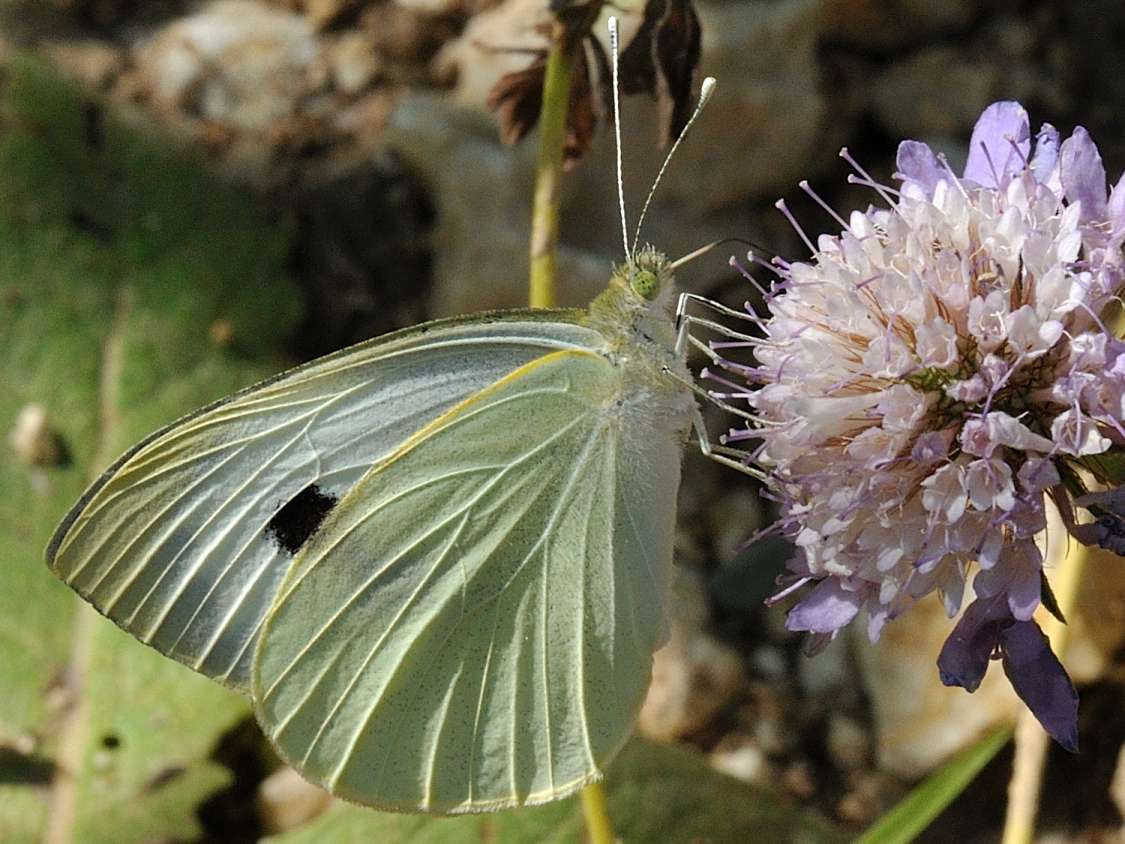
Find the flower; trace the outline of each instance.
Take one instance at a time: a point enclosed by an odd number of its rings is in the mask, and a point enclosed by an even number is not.
[[[1027,113],[1017,102],[998,102],[983,112],[973,132],[967,164],[960,178],[925,144],[905,140],[897,150],[898,190],[879,185],[843,151],[859,175],[852,178],[877,190],[887,206],[852,213],[838,236],[820,236],[808,262],[760,261],[778,276],[765,299],[769,314],[754,318],[763,336],[752,341],[754,365],[725,364],[755,385],[748,398],[756,419],[725,439],[761,441],[754,456],[780,509],[777,526],[797,546],[783,594],[802,593],[786,624],[825,642],[864,612],[870,638],[930,592],[938,592],[951,618],[960,610],[968,577],[976,594],[940,653],[941,680],[974,691],[992,659],[1000,659],[1013,686],[1051,735],[1069,749],[1077,745],[1077,696],[1032,615],[1044,597],[1043,556],[1034,538],[1045,529],[1045,496],[1050,495],[1078,539],[1125,551],[1125,497],[1085,496],[1079,468],[1104,481],[1096,457],[1125,444],[1125,348],[1100,319],[1123,285],[1125,228],[1125,177],[1109,194],[1098,149],[1082,127],[1061,143],[1055,127],[1044,125],[1033,142]],[[1075,503],[1099,515],[1094,525],[1077,525]]]

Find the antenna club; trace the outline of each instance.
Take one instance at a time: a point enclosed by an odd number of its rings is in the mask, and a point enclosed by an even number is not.
[[[707,76],[703,81],[701,85],[700,99],[699,101],[701,106],[706,103],[713,93],[715,89],[717,82],[715,78],[711,76]]]
[[[847,159],[849,152],[847,146],[842,146],[839,151],[838,156],[843,159]]]

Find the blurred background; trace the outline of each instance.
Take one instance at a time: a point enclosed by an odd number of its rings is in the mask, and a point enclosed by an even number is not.
[[[0,840],[65,842],[292,841],[580,840],[582,825],[571,804],[465,822],[381,817],[337,804],[278,766],[239,699],[150,652],[80,606],[40,562],[53,526],[95,473],[131,442],[181,413],[286,366],[422,319],[524,303],[534,140],[505,148],[485,102],[493,85],[543,46],[544,0],[28,0],[0,0],[0,425],[9,440],[0,465]],[[950,626],[936,600],[889,626],[876,647],[857,630],[810,659],[783,626],[783,609],[761,606],[788,554],[783,542],[745,543],[771,516],[749,480],[688,454],[682,493],[674,624],[670,644],[660,653],[638,733],[609,784],[620,835],[631,841],[837,841],[853,837],[944,761],[1019,711],[999,670],[973,695],[940,686],[934,661]],[[662,184],[643,236],[674,258],[719,237],[742,237],[793,260],[806,252],[773,203],[783,195],[808,233],[835,232],[833,220],[795,187],[804,178],[841,214],[879,201],[874,192],[847,184],[843,145],[879,180],[890,183],[897,141],[918,138],[947,153],[958,170],[975,117],[994,99],[1020,99],[1037,124],[1089,128],[1114,182],[1125,165],[1125,6],[1116,0],[1063,3],[1008,0],[700,0],[702,73],[718,77],[717,94]],[[1091,564],[1066,662],[1082,693],[1080,756],[1051,750],[1041,841],[1120,841],[1125,802],[1125,564],[1110,556]],[[566,304],[582,305],[603,287],[621,252],[610,138],[603,125],[589,153],[565,176],[559,292]],[[997,841],[1011,762],[1003,752],[922,840]],[[624,102],[625,195],[634,219],[661,160],[656,102],[639,96]],[[738,307],[753,294],[720,249],[680,270],[681,285]],[[637,27],[639,0],[622,8],[625,39]],[[712,412],[713,433],[730,423]]]

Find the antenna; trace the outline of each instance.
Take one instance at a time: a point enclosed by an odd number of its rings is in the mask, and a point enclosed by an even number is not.
[[[690,117],[666,156],[660,168],[647,197],[638,221],[633,243],[633,251],[638,245],[642,225],[658,186],[675,153],[713,93],[716,83],[715,77],[707,77],[702,81],[700,97]],[[620,140],[618,140],[618,151],[620,157]]]
[[[620,122],[619,59],[619,44],[618,21],[617,16],[611,16],[608,21],[611,52],[612,88],[616,155],[616,174],[623,243],[626,262],[631,262],[632,258],[628,240],[625,203],[623,186],[622,143]]]

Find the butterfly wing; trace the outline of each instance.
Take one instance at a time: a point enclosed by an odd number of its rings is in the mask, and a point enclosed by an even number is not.
[[[663,604],[670,564],[681,443],[672,431],[635,431],[620,417],[623,383],[620,371],[599,354],[566,350],[536,360],[467,400],[423,429],[354,486],[296,560],[265,625],[255,661],[253,694],[260,722],[284,757],[307,777],[350,800],[385,809],[436,812],[476,811],[556,799],[595,779],[628,735],[650,679],[652,653],[663,634]]]
[[[170,425],[131,449],[95,482],[58,528],[46,555],[55,573],[115,622],[158,650],[236,688],[247,689],[254,644],[262,620],[296,551],[331,507],[379,459],[452,406],[532,360],[560,349],[585,348],[602,343],[601,334],[577,324],[578,311],[524,312],[431,323],[347,349],[259,384]]]

